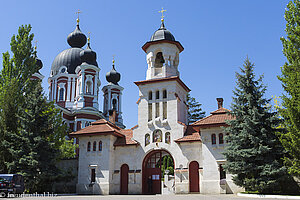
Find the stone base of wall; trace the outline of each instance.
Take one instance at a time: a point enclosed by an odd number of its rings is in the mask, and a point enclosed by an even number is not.
[[[189,183],[187,182],[175,182],[175,193],[178,194],[185,194],[189,193]]]
[[[108,195],[109,193],[109,183],[95,183],[91,184],[77,184],[76,187],[76,193],[79,194],[89,194],[104,195]]]

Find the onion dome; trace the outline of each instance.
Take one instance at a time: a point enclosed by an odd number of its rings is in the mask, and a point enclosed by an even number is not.
[[[36,58],[36,66],[37,64],[39,71],[43,66],[43,65],[42,61],[38,58]]]
[[[77,24],[76,28],[73,32],[68,35],[67,40],[71,48],[65,50],[58,54],[54,60],[51,67],[51,72],[52,70],[53,75],[57,74],[60,69],[63,65],[67,67],[67,72],[70,74],[75,74],[75,70],[78,66],[82,64],[81,58],[80,57],[80,53],[83,49],[82,48],[86,43],[86,36],[80,31],[79,24],[79,19],[77,19]]]
[[[171,41],[175,41],[175,37],[172,35],[170,31],[165,28],[164,21],[162,20],[160,28],[156,31],[154,33],[151,37],[150,41],[166,40]]]
[[[90,47],[90,38],[88,38],[88,42],[87,47],[84,51],[83,49],[80,53],[80,56],[82,63],[86,63],[91,65],[98,66],[97,62],[96,61],[96,54]]]
[[[111,71],[106,74],[106,80],[111,84],[118,85],[118,83],[120,80],[120,73],[115,70],[115,67],[114,62],[115,62],[113,59],[113,63]]]
[[[68,35],[67,40],[68,44],[72,47],[82,48],[86,43],[87,39],[85,35],[82,33],[79,27],[79,21],[77,18],[77,25],[74,31]]]

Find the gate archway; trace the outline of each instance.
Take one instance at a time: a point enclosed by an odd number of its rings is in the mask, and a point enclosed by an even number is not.
[[[162,173],[163,158],[166,156],[170,156],[171,160],[172,158],[173,168],[175,165],[174,160],[170,153],[165,150],[156,150],[152,151],[146,155],[143,161],[142,182],[142,186],[143,194],[161,194],[162,186],[161,182],[164,175]],[[151,181],[149,181],[150,176],[152,180],[152,186],[149,184]]]

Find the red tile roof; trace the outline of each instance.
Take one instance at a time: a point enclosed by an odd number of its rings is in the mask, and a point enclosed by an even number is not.
[[[176,140],[174,141],[178,143],[185,142],[200,142],[202,141],[201,138],[200,134],[194,127],[189,125],[188,127],[187,125],[187,128],[185,132],[184,137],[180,138]]]
[[[133,145],[137,145],[140,143],[136,142],[138,141],[132,140],[133,134],[133,130],[131,129],[122,129],[121,131],[124,136],[125,134],[125,137],[120,138],[120,137],[115,141],[114,146],[118,146]]]
[[[91,126],[89,126],[85,128],[75,132],[70,133],[70,136],[76,137],[80,136],[95,135],[109,135],[111,134],[117,137],[117,139],[114,144],[114,146],[136,145],[139,143],[133,140],[132,141],[133,133],[132,129],[122,129],[117,126],[114,124],[104,119],[100,119],[100,120],[93,122],[92,122]]]
[[[225,121],[228,120],[231,120],[235,118],[227,112],[230,112],[230,110],[226,109],[222,107],[217,110],[210,113],[212,114],[208,116],[193,123],[193,124],[191,125],[205,128],[210,127],[228,126],[227,125]]]
[[[121,128],[104,119],[100,119],[100,120],[93,122],[92,122],[91,126],[86,127],[78,131],[70,133],[70,136],[77,137],[77,136],[90,135],[107,135],[111,134],[117,137],[124,137],[124,136],[121,132]]]
[[[176,80],[187,92],[190,92],[191,91],[181,80],[178,76],[171,76],[173,77],[159,78],[151,79],[147,80],[139,81],[134,82],[137,86],[150,83],[161,82]]]

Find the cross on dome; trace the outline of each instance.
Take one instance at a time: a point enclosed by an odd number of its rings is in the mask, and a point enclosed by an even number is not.
[[[166,17],[162,14],[167,11],[162,8],[162,10],[157,12],[161,13],[161,21],[163,22],[164,21],[164,17]]]
[[[79,21],[79,14],[82,13],[78,8],[78,11],[74,12],[78,15],[77,19],[77,23],[79,23],[80,19]]]

